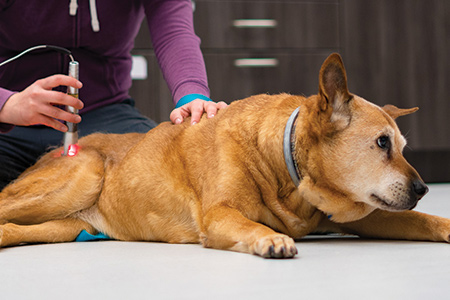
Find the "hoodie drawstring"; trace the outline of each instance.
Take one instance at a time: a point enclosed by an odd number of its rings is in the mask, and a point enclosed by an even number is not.
[[[99,32],[100,30],[100,26],[98,18],[96,4],[96,0],[89,0],[90,13],[91,17],[91,25],[94,32]],[[78,5],[77,0],[71,0],[69,6],[69,14],[74,17],[77,13]]]
[[[94,32],[99,32],[100,30],[100,26],[97,14],[96,1],[97,0],[89,0],[90,6],[91,22],[92,28]]]

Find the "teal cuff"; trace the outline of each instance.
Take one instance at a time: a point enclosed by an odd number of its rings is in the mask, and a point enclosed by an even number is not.
[[[86,231],[84,230],[83,229],[77,237],[75,241],[78,242],[94,241],[99,240],[111,240],[111,238],[102,233],[97,233],[99,234],[93,235],[90,234]]]
[[[184,96],[177,102],[175,109],[176,108],[178,108],[196,99],[199,99],[207,101],[212,101],[210,98],[201,94],[189,94]]]

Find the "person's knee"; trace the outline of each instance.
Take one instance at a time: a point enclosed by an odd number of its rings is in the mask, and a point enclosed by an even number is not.
[[[19,177],[21,173],[20,171],[15,171],[9,170],[6,172],[3,171],[5,170],[0,170],[0,191],[1,191],[11,182]]]

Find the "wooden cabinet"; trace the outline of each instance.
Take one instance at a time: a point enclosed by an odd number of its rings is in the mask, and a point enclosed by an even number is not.
[[[317,93],[319,68],[326,57],[333,52],[342,53],[348,74],[350,91],[380,105],[389,103],[402,107],[420,106],[420,110],[415,114],[398,119],[399,126],[407,137],[409,146],[404,154],[428,182],[450,181],[450,88],[450,0],[275,0],[195,0],[194,20],[196,32],[201,38],[212,99],[229,102],[255,94],[285,92],[295,94],[309,95]],[[134,54],[144,56],[148,63],[148,79],[135,81],[130,92],[142,112],[157,121],[167,120],[173,107],[170,94],[160,73],[152,51],[147,27],[144,23],[135,45]]]
[[[318,70],[323,61],[331,51],[339,49],[339,10],[338,1],[232,1],[205,1],[197,0],[195,7],[195,24],[196,32],[201,38],[212,98],[229,102],[260,93],[274,93],[287,92],[295,94],[311,94],[317,92],[318,80]]]

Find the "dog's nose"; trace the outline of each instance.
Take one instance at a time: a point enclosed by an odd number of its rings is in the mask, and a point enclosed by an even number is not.
[[[413,183],[413,187],[414,191],[416,194],[418,199],[420,200],[429,190],[428,188],[422,180],[415,180]]]

